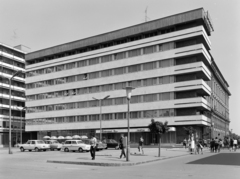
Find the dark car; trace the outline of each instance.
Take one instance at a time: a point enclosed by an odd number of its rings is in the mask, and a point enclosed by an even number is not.
[[[106,143],[107,144],[107,148],[105,149],[110,148],[119,149],[119,145],[117,141],[113,139],[105,139],[104,138],[103,143]]]

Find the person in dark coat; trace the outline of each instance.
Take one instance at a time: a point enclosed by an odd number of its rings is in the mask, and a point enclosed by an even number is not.
[[[215,144],[215,142],[213,138],[212,139],[210,142],[210,151],[213,152],[214,152]]]
[[[125,159],[126,157],[123,141],[124,137],[123,134],[122,134],[119,140],[119,149],[121,150],[120,159],[121,159],[123,155]]]
[[[231,152],[233,149],[233,140],[234,139],[230,138],[230,142],[229,149]]]

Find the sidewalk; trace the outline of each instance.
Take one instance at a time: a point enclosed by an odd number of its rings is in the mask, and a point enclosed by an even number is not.
[[[158,148],[145,148],[144,151],[144,156],[139,153],[137,148],[131,148],[131,152],[130,159],[127,163],[126,158],[119,159],[121,158],[119,158],[121,150],[105,150],[97,152],[96,151],[96,156],[95,160],[91,160],[90,153],[84,153],[80,155],[75,155],[78,153],[68,153],[71,155],[62,155],[61,158],[53,158],[46,161],[49,163],[57,163],[68,164],[85,165],[106,166],[130,166],[142,164],[162,160],[179,157],[183,156],[190,155],[187,149],[181,148],[173,148],[171,149],[161,148],[161,155],[160,157],[156,156],[158,155]]]

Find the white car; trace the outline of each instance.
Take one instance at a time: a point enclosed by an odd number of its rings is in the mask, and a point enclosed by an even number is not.
[[[22,152],[26,151],[24,150],[28,150],[30,151],[35,150],[36,152],[39,151],[45,151],[49,149],[50,149],[50,145],[49,144],[45,144],[43,140],[28,140],[27,143],[23,144],[19,144],[19,147]]]
[[[60,143],[56,140],[46,140],[44,141],[45,143],[50,145],[50,150],[55,150],[56,149],[60,151],[62,147],[62,144]]]
[[[81,152],[85,151],[89,152],[90,151],[90,147],[92,147],[88,144],[86,144],[81,140],[66,140],[62,147],[62,151],[63,150],[66,152],[73,151],[77,151]]]

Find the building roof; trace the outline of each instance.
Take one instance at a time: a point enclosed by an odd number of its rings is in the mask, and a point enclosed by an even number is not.
[[[83,39],[63,44],[51,47],[33,52],[27,54],[26,56],[26,60],[38,59],[39,58],[56,54],[63,52],[67,52],[72,50],[94,45],[101,44],[105,43],[109,41],[113,41],[119,39],[144,33],[153,31],[155,30],[164,28],[178,24],[184,23],[192,21],[199,19],[203,19],[207,16],[203,8],[198,8],[200,9],[197,9],[181,13],[158,19],[139,24],[132,26],[113,31],[98,35]],[[208,33],[210,36],[210,31]]]

